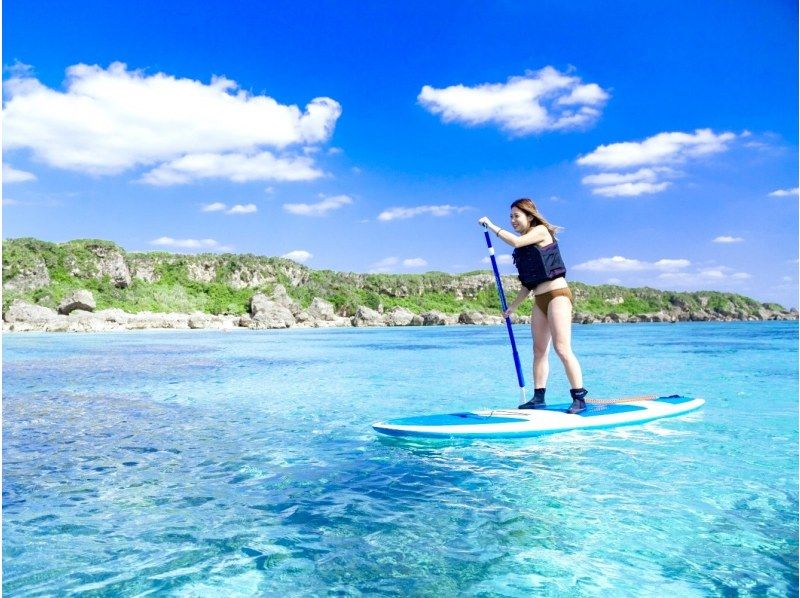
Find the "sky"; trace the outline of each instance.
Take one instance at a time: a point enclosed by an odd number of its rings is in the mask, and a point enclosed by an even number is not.
[[[3,238],[33,237],[55,242],[87,237],[112,240],[128,251],[229,252],[289,257],[312,268],[367,273],[469,272],[488,268],[480,216],[507,227],[510,202],[529,196],[552,223],[564,228],[558,238],[571,280],[675,290],[722,290],[793,307],[798,306],[798,10],[796,1],[619,2],[399,2],[301,1],[196,3],[167,0],[120,3],[77,1],[66,3],[14,0],[3,5]],[[503,273],[514,273],[507,246],[497,247]]]

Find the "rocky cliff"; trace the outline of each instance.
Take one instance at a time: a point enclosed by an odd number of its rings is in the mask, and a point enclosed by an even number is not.
[[[448,323],[498,323],[499,302],[490,271],[454,275],[434,271],[418,275],[353,274],[312,269],[286,259],[243,254],[212,254],[128,253],[110,241],[78,240],[57,244],[28,238],[3,241],[3,314],[7,329],[105,329],[117,327],[265,327],[349,325],[424,325]],[[797,319],[797,312],[774,304],[763,304],[740,295],[716,292],[683,293],[606,285],[592,286],[570,281],[576,301],[574,321],[582,323],[660,321]],[[515,277],[507,276],[503,280],[506,292],[512,297],[520,287]],[[530,302],[520,310],[518,321],[526,321],[530,315]],[[25,323],[46,322],[42,326]]]

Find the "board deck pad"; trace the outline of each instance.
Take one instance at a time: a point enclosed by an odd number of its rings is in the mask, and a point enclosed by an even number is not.
[[[570,404],[548,405],[545,409],[527,410],[512,409],[464,412],[406,417],[372,424],[377,432],[394,436],[415,437],[456,438],[509,438],[535,436],[573,430],[605,428],[643,423],[657,419],[680,415],[700,408],[705,403],[703,399],[673,395],[663,397],[627,402],[604,402],[600,404],[587,403],[587,409],[579,414],[569,414],[565,412]]]

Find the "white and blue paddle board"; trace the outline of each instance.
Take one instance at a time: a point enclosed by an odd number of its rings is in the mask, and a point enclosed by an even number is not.
[[[606,428],[643,423],[658,419],[680,415],[696,410],[706,402],[702,399],[674,395],[666,397],[653,397],[621,402],[598,404],[587,403],[587,409],[579,414],[569,414],[565,412],[569,404],[549,406],[545,409],[525,410],[482,410],[467,412],[431,415],[401,418],[373,424],[373,428],[379,433],[403,437],[450,438],[522,438],[567,431]]]

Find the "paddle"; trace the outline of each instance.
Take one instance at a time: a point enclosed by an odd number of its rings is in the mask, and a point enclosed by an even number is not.
[[[511,344],[513,355],[521,396],[521,403],[526,403],[525,388],[525,384],[523,376],[510,318],[507,316],[505,320]],[[504,314],[508,308],[505,295],[503,290],[502,283],[495,257],[495,254],[490,237],[489,232],[485,231],[484,233],[494,274],[501,305]]]

